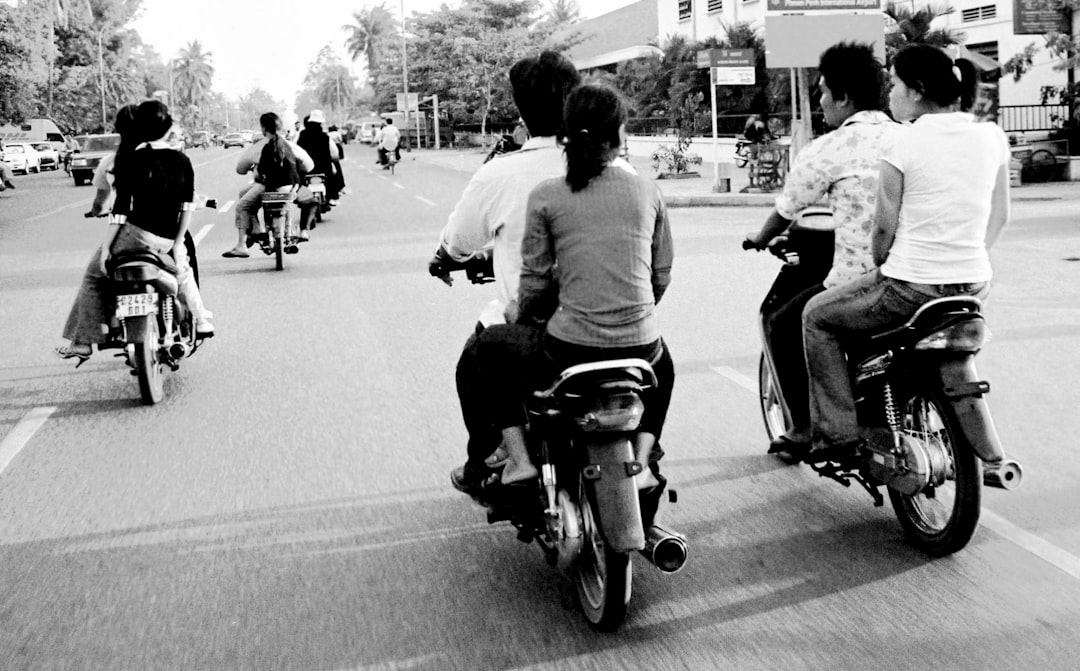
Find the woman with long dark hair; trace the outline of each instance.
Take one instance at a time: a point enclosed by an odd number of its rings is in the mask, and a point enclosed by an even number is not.
[[[669,283],[673,255],[671,234],[663,199],[655,183],[636,174],[619,153],[625,141],[626,109],[618,93],[605,85],[589,84],[577,87],[566,100],[564,137],[566,177],[543,181],[529,194],[516,319],[486,329],[480,336],[480,354],[495,425],[503,431],[503,448],[492,457],[506,461],[501,480],[504,484],[530,479],[538,474],[525,449],[523,397],[551,380],[562,370],[574,364],[629,357],[645,359],[653,365],[660,385],[649,392],[635,447],[638,461],[651,466],[638,479],[640,489],[656,489],[659,484],[657,460],[662,453],[657,446],[670,401],[674,376],[673,362],[660,334],[656,307]]]
[[[148,100],[139,105],[134,116],[134,139],[122,140],[113,168],[116,197],[112,213],[127,215],[127,223],[110,227],[110,234],[90,262],[64,329],[64,336],[72,342],[55,350],[62,359],[76,358],[79,366],[92,355],[92,345],[105,342],[111,318],[108,281],[104,266],[111,255],[134,250],[149,250],[162,255],[171,254],[178,267],[179,295],[185,306],[193,313],[198,337],[212,337],[214,329],[188,264],[184,241],[194,207],[194,175],[190,161],[185,155],[162,142],[173,123],[167,107],[158,100]]]

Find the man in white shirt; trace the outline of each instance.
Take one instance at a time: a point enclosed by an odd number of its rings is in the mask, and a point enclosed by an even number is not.
[[[388,153],[392,151],[395,153],[395,160],[400,162],[400,132],[397,127],[393,125],[393,120],[389,118],[385,120],[386,126],[382,128],[376,136],[375,141],[378,147],[379,163],[386,168],[388,167]]]
[[[493,472],[483,462],[501,443],[501,433],[492,426],[480,387],[476,347],[478,334],[489,325],[505,323],[504,312],[517,295],[522,260],[521,246],[525,225],[525,212],[530,191],[543,180],[565,176],[565,163],[556,136],[562,126],[563,106],[567,95],[581,80],[571,61],[556,53],[547,51],[536,57],[523,59],[512,67],[509,74],[515,103],[531,137],[520,150],[499,156],[481,166],[471,179],[442,232],[429,270],[449,284],[449,276],[440,270],[440,264],[447,259],[462,261],[485,249],[493,249],[496,296],[482,312],[473,334],[467,340],[457,366],[456,381],[464,421],[469,434],[467,463],[453,471],[451,477],[454,486],[465,493],[474,493]]]

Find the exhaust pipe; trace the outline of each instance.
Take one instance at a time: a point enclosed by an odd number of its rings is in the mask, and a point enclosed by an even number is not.
[[[639,552],[651,563],[662,572],[670,574],[679,571],[685,565],[688,555],[688,546],[685,536],[655,524],[645,533],[645,547]]]
[[[1008,490],[1012,490],[1016,489],[1020,486],[1022,478],[1022,469],[1019,463],[1013,460],[1005,459],[998,463],[984,465],[983,482],[985,486],[993,487]]]

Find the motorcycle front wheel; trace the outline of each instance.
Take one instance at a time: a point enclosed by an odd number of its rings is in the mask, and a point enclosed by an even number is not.
[[[579,602],[586,618],[593,627],[601,631],[615,631],[625,619],[631,595],[632,579],[632,564],[628,553],[615,551],[607,546],[597,525],[590,497],[584,494],[581,498],[581,507],[584,543],[575,568],[575,581]]]
[[[282,219],[276,218],[274,221],[274,226],[273,230],[274,240],[275,269],[279,271],[283,270],[284,264],[284,227]]]
[[[129,341],[134,344],[134,361],[141,397],[145,404],[152,405],[160,402],[163,397],[164,365],[160,360],[158,320],[155,314],[136,317],[130,317],[125,320]]]
[[[952,405],[941,393],[915,392],[898,405],[903,433],[927,446],[933,455],[941,459],[943,478],[940,483],[932,483],[916,495],[906,495],[890,489],[889,496],[895,512],[909,542],[931,556],[938,557],[949,555],[965,547],[972,537],[978,525],[981,509],[981,464],[955,415]]]

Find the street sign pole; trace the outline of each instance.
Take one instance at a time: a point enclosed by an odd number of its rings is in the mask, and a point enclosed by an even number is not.
[[[714,179],[713,192],[720,191],[719,150],[717,119],[716,84],[716,68],[710,67],[710,95],[712,130],[713,152],[713,165]]]

